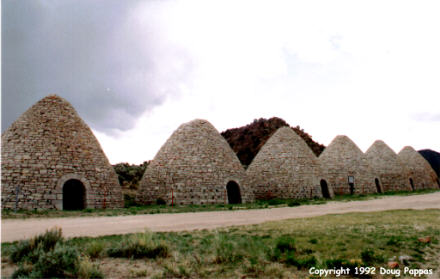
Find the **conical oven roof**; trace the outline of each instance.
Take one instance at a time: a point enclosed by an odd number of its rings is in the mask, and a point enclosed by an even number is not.
[[[160,149],[148,167],[140,183],[140,190],[137,198],[140,203],[154,203],[159,197],[169,203],[192,204],[223,203],[228,201],[228,192],[226,187],[229,182],[237,184],[242,202],[252,200],[252,195],[247,188],[244,170],[238,159],[226,141],[210,123],[205,120],[197,119],[181,125],[170,137]]]
[[[301,137],[300,137],[289,127],[281,127],[267,140],[246,171],[256,196],[262,198],[278,197],[281,198],[310,198],[315,196],[322,197],[321,190],[319,184],[321,173],[318,161],[316,157]]]
[[[375,185],[375,176],[372,169],[368,163],[366,158],[363,153],[350,138],[344,135],[338,135],[319,156],[319,160],[324,173],[327,177],[331,186],[336,194],[367,193],[377,192]]]
[[[407,169],[408,173],[408,178],[410,181],[411,186],[415,189],[434,189],[440,187],[438,184],[438,179],[436,174],[428,162],[424,158],[421,154],[409,146],[405,146],[398,154],[398,156],[405,165]]]
[[[65,183],[70,180],[74,180],[78,182],[83,192],[83,207],[96,208],[123,206],[123,198],[116,174],[113,169],[92,132],[67,101],[57,95],[49,95],[38,102],[30,108],[13,123],[2,135],[2,207],[14,208],[16,200],[16,191],[19,190],[19,199],[17,203],[20,208],[55,208],[62,209],[64,200],[63,195],[63,188]]]
[[[407,171],[404,165],[393,150],[381,140],[376,140],[373,144],[365,153],[370,165],[373,169],[374,173],[379,176],[380,180],[380,184],[384,192],[391,191],[406,191],[411,190],[409,182],[407,178]]]

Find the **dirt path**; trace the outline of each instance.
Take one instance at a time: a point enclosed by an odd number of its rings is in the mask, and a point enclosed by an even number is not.
[[[8,242],[29,238],[55,226],[61,227],[66,237],[83,236],[94,236],[143,232],[146,228],[155,231],[177,231],[201,229],[210,229],[227,226],[256,224],[270,221],[294,218],[300,218],[317,216],[329,214],[337,214],[351,212],[366,212],[399,209],[422,209],[435,208],[440,209],[440,192],[430,194],[406,196],[396,196],[364,201],[342,202],[331,202],[321,205],[307,205],[296,207],[290,207],[267,209],[186,213],[145,215],[104,217],[86,217],[35,219],[7,219],[1,221],[1,242]]]

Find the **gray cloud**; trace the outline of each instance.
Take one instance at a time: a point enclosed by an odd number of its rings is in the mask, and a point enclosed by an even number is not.
[[[20,1],[8,0],[2,2],[2,129],[3,132],[15,119],[34,103],[45,96],[54,93],[66,98],[73,105],[88,124],[93,128],[106,133],[116,130],[126,130],[132,127],[136,118],[143,112],[161,104],[169,94],[179,94],[176,85],[183,80],[187,80],[191,67],[190,61],[184,51],[160,41],[160,26],[154,23],[154,16],[149,24],[139,26],[127,19],[138,1],[110,1],[106,0],[84,1],[70,0],[56,1],[44,0]],[[162,60],[163,56],[176,60],[185,65],[184,69],[169,67]]]

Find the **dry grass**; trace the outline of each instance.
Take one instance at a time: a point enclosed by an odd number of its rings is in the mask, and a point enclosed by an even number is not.
[[[233,227],[216,230],[203,230],[187,232],[153,233],[147,231],[145,239],[152,243],[161,243],[169,248],[169,253],[167,257],[137,259],[129,258],[109,258],[105,251],[120,244],[128,236],[109,236],[97,238],[78,238],[67,240],[64,244],[77,247],[81,251],[86,251],[88,246],[93,253],[99,250],[98,256],[93,261],[107,278],[309,278],[308,267],[310,259],[314,259],[312,266],[323,268],[331,268],[338,263],[353,266],[359,265],[386,266],[388,259],[406,255],[412,258],[405,264],[413,268],[432,268],[438,266],[438,256],[440,252],[440,210],[399,210],[367,213],[355,213],[271,222],[257,225]],[[7,256],[13,244],[2,245],[3,256]],[[431,236],[431,243],[420,243],[418,237]],[[4,263],[7,270],[10,263]]]

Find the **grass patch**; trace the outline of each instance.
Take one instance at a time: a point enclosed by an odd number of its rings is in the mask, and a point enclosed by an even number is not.
[[[365,249],[360,253],[363,264],[367,265],[368,266],[374,266],[374,265],[379,263],[380,264],[385,262],[385,258],[382,256],[377,254],[373,249],[369,248],[370,249]]]
[[[55,245],[48,245],[50,253],[41,252],[46,258],[34,260],[19,260],[15,273],[28,276],[37,268],[42,269],[46,266],[67,277],[72,276],[86,278],[86,273],[91,276],[122,277],[148,276],[154,278],[274,278],[309,278],[308,269],[313,266],[319,268],[359,267],[363,266],[386,267],[388,259],[398,259],[403,256],[405,260],[400,267],[408,266],[412,268],[438,268],[438,257],[432,256],[440,253],[440,210],[397,210],[380,212],[342,214],[272,222],[256,225],[225,228],[217,230],[204,230],[185,232],[154,233],[150,232],[122,236],[118,235],[90,238],[84,237],[58,240]],[[23,242],[2,244],[2,253],[4,257],[11,257]],[[56,259],[59,264],[66,267],[59,271],[49,262]],[[432,241],[424,243],[418,239],[428,235]],[[33,250],[44,246],[34,243]],[[40,237],[41,243],[53,243],[45,240]]]
[[[20,210],[16,211],[8,209],[2,209],[2,219],[25,218],[45,218],[68,217],[112,216],[149,214],[176,213],[210,211],[236,210],[257,209],[276,207],[290,207],[313,204],[324,204],[333,201],[350,201],[374,199],[380,197],[397,195],[401,196],[421,194],[426,194],[440,191],[435,189],[427,189],[425,190],[388,192],[380,194],[378,193],[363,195],[339,195],[330,200],[321,198],[307,199],[285,199],[275,198],[262,200],[258,200],[252,203],[232,205],[226,204],[190,205],[173,205],[175,206],[166,205],[164,200],[158,199],[155,204],[149,205],[137,205],[132,201],[128,202],[129,207],[117,209],[87,209],[75,211],[49,210]]]
[[[95,264],[92,264],[87,256],[82,255],[75,246],[66,244],[60,228],[54,228],[41,235],[35,237],[29,240],[20,241],[13,244],[7,250],[3,250],[2,244],[2,255],[8,255],[11,262],[18,266],[11,276],[13,278],[102,278],[104,277]]]
[[[140,258],[148,258],[167,257],[169,253],[168,250],[168,246],[162,243],[155,238],[153,233],[146,231],[148,232],[135,234],[123,237],[121,241],[116,246],[112,247],[107,250],[107,255],[110,257],[117,257],[137,259]]]
[[[62,233],[60,228],[54,228],[41,235],[39,235],[29,240],[20,241],[15,247],[14,245],[10,257],[12,262],[16,263],[27,260],[32,262],[38,259],[40,253],[49,251],[53,250],[57,243],[62,243],[63,241]]]
[[[103,255],[105,247],[105,243],[102,241],[91,241],[87,246],[85,250],[85,254],[89,257],[93,259],[101,257]]]

